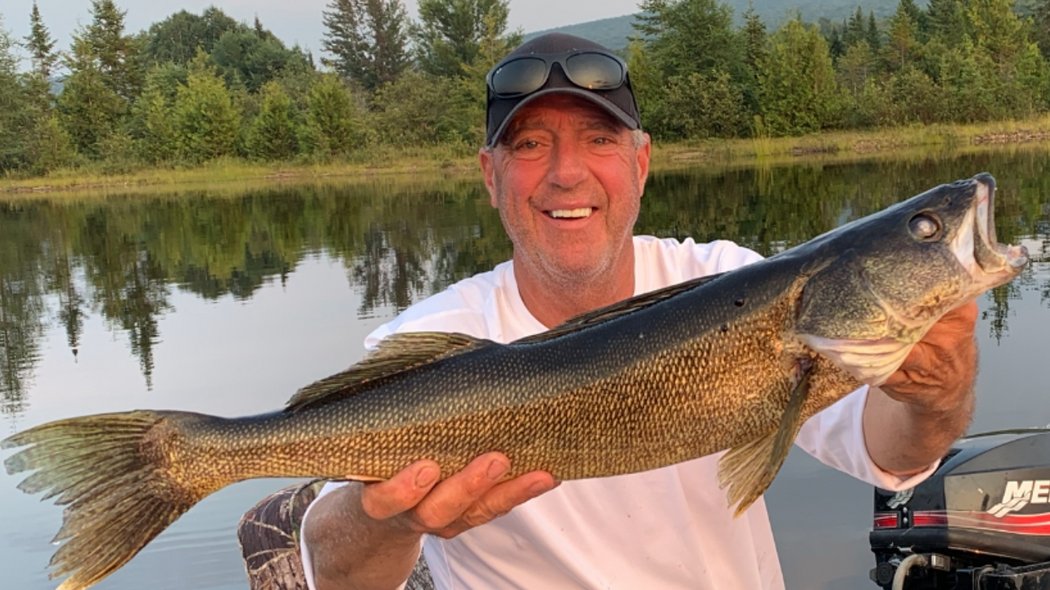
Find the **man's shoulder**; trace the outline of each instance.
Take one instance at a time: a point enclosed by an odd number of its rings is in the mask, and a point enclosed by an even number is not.
[[[367,337],[365,346],[371,346],[391,333],[400,332],[439,331],[445,332],[453,331],[481,337],[489,337],[486,311],[497,292],[507,287],[507,275],[512,272],[510,263],[506,262],[498,265],[491,270],[461,280],[405,309],[397,317],[383,325]]]
[[[659,268],[663,273],[668,273],[667,280],[675,282],[706,275],[724,272],[761,260],[761,256],[752,250],[728,240],[717,240],[699,243],[690,238],[682,240],[642,235],[634,238],[638,277],[644,277]]]

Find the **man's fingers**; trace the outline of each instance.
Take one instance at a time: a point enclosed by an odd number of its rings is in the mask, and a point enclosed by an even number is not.
[[[465,530],[488,522],[507,513],[513,508],[554,488],[557,484],[549,473],[540,471],[525,474],[516,478],[496,485],[477,502],[465,511],[460,520],[460,526]]]
[[[959,403],[959,398],[968,395],[973,381],[977,353],[974,332],[978,311],[976,302],[970,302],[945,314],[916,345],[897,371],[879,387],[888,395],[898,401],[915,403],[936,411],[942,411]]]
[[[361,495],[362,508],[369,517],[378,520],[387,519],[413,509],[434,487],[440,477],[440,468],[435,462],[423,460],[414,463],[388,480],[364,485]]]
[[[549,473],[538,471],[528,473],[510,480],[504,480],[511,466],[507,457],[500,453],[487,453],[476,458],[462,470],[439,482],[439,466],[431,461],[418,461],[388,480],[361,486],[360,501],[366,516],[377,521],[384,520],[417,533],[429,533],[448,538],[505,514],[518,505],[554,488],[557,484]]]
[[[960,322],[971,327],[975,324],[979,314],[978,306],[975,300],[973,300],[948,312],[942,319],[954,322]]]
[[[946,313],[938,322],[933,325],[923,342],[936,345],[945,344],[949,345],[954,341],[964,338],[972,338],[978,315],[978,307],[976,302],[972,301]]]
[[[510,467],[509,460],[500,453],[487,453],[476,458],[461,471],[442,481],[415,509],[414,518],[420,528],[427,531],[441,529],[455,521],[487,492],[503,479]]]

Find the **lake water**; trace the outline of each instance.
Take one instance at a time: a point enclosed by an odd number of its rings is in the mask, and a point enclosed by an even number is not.
[[[479,181],[386,182],[275,187],[236,194],[203,192],[76,199],[9,197],[0,201],[0,437],[49,420],[81,414],[144,408],[173,408],[232,416],[277,409],[298,387],[360,359],[364,335],[414,301],[507,258],[510,249]],[[981,299],[979,401],[972,432],[1050,424],[1044,368],[1050,346],[1050,269],[1045,261],[1050,233],[1050,176],[1044,172],[1048,154],[1040,151],[1006,151],[992,154],[853,164],[811,164],[760,169],[684,170],[653,175],[644,200],[639,231],[664,236],[734,239],[767,255],[937,184],[988,170],[999,179],[996,211],[999,239],[1027,244],[1036,260],[1018,281]],[[871,489],[794,451],[767,497],[789,589],[876,588],[866,577],[873,562],[867,544],[872,498]],[[101,589],[233,589],[246,587],[234,532],[241,513],[284,481],[269,480],[236,484],[203,501],[118,572],[97,586]],[[0,472],[0,567],[4,588],[51,589],[45,571],[62,511],[14,489],[19,479]]]

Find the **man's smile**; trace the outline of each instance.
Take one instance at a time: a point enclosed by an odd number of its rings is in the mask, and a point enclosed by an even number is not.
[[[552,218],[559,219],[582,219],[590,217],[594,211],[594,208],[588,207],[579,207],[581,208],[565,209],[545,210],[546,215]]]

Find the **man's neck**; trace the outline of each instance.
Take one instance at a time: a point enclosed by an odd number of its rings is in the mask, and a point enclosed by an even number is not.
[[[534,317],[548,328],[552,328],[574,317],[631,297],[634,293],[634,265],[633,252],[630,252],[625,261],[618,265],[610,272],[603,273],[590,280],[575,278],[560,280],[541,279],[532,275],[524,265],[515,264],[514,271],[519,293],[525,306]]]

